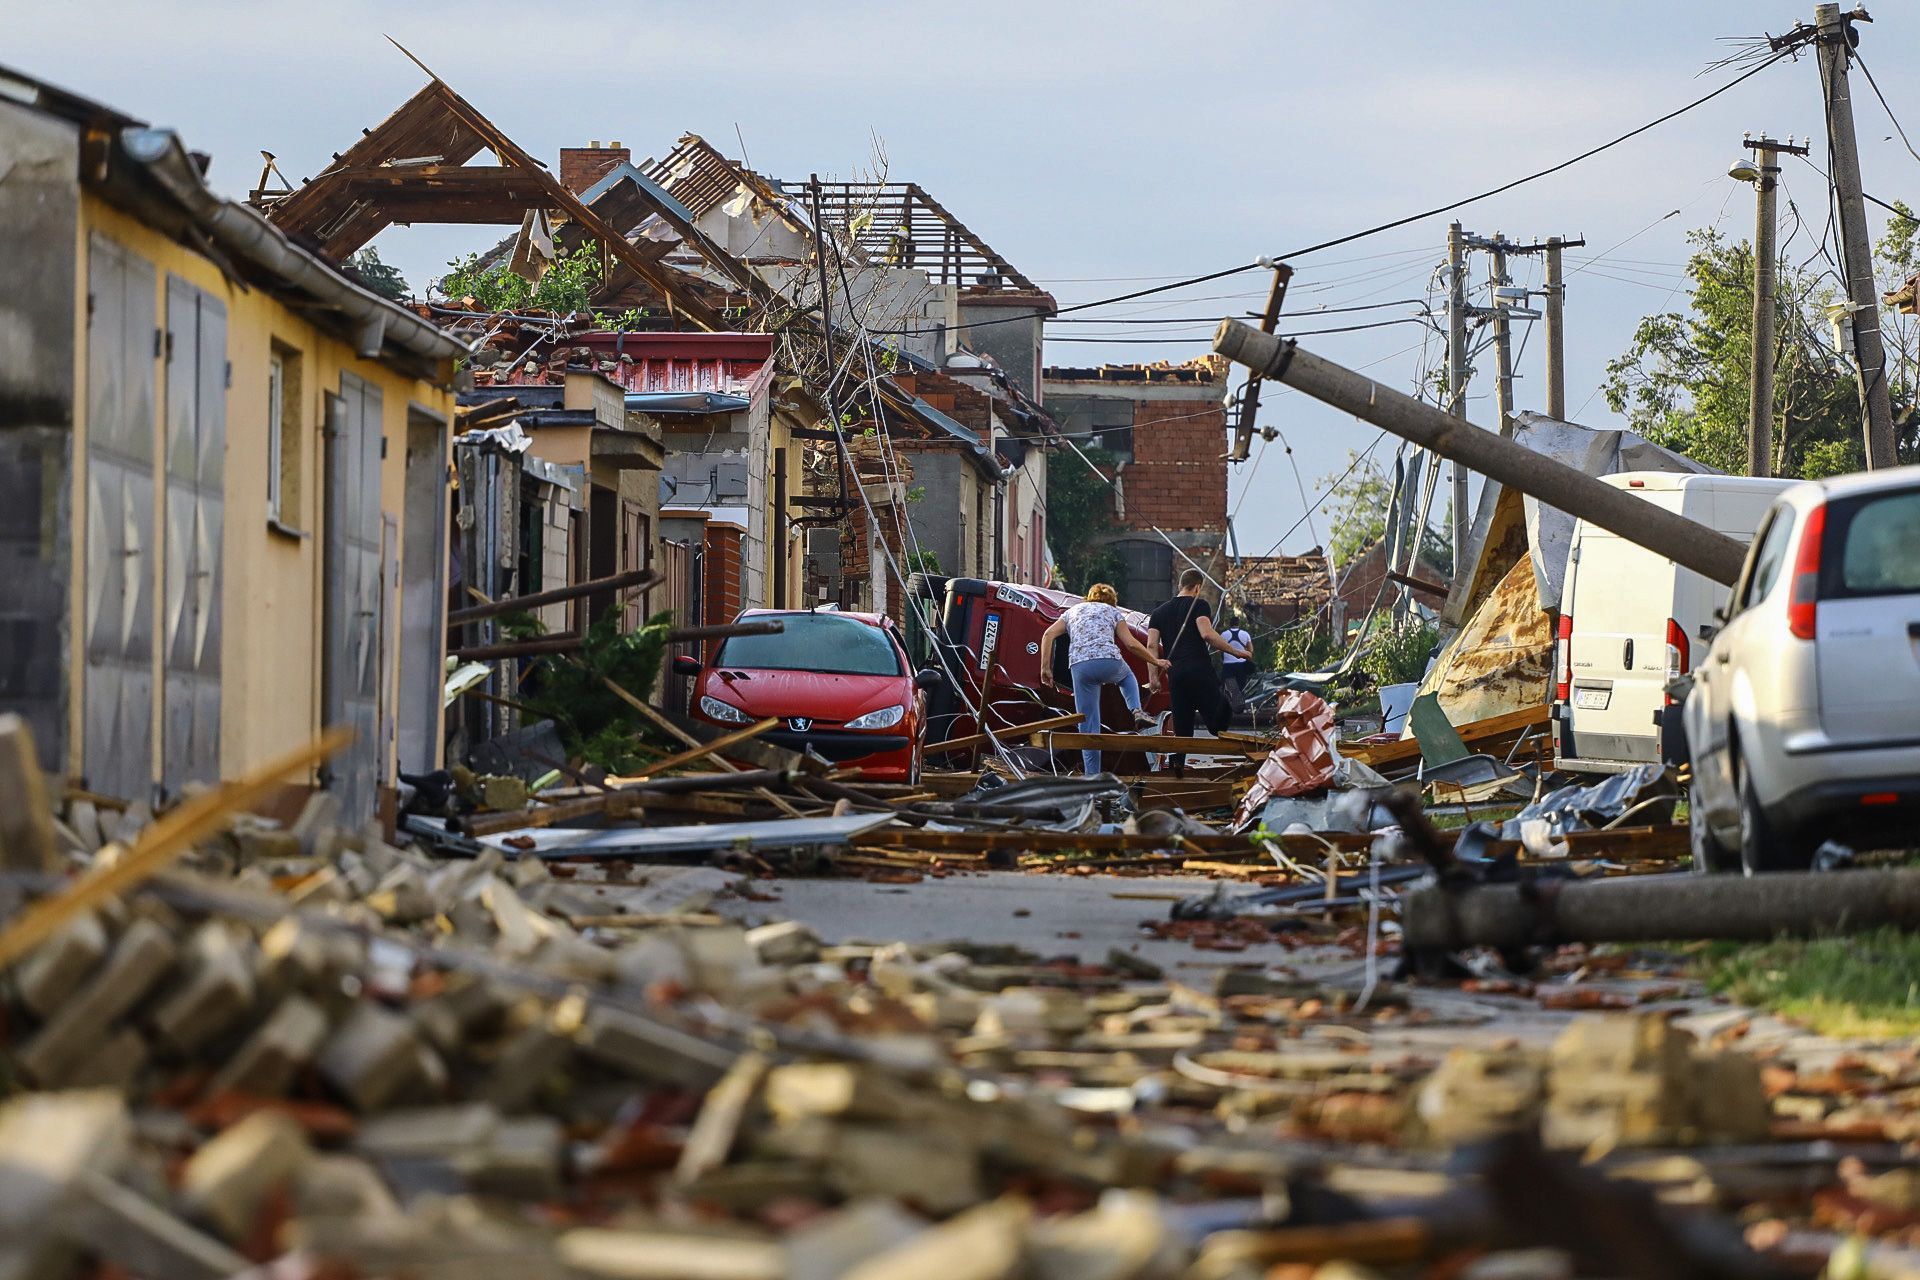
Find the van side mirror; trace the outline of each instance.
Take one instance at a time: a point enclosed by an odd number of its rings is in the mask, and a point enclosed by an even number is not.
[[[1712,623],[1703,623],[1698,628],[1698,638],[1704,642],[1711,642],[1717,635],[1720,626]]]
[[[944,686],[946,682],[944,674],[936,668],[924,668],[916,673],[913,683],[916,689],[926,692],[931,692]]]
[[[697,658],[685,654],[673,656],[671,664],[671,668],[675,674],[691,677],[697,677],[701,673],[702,665]]]

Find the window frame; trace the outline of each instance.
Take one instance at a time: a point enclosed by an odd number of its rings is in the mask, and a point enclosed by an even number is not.
[[[267,464],[267,517],[270,524],[287,528],[284,511],[283,471],[284,467],[285,357],[281,351],[270,352],[268,371]]]

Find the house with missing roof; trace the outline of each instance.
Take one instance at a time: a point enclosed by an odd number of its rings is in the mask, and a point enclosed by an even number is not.
[[[336,792],[348,824],[372,819],[397,772],[440,765],[448,519],[446,489],[457,343],[437,326],[366,288],[246,206],[218,197],[205,182],[207,162],[171,131],[0,68],[0,216],[12,241],[35,250],[0,254],[0,581],[0,709],[23,715],[45,767],[91,789],[139,804],[178,797],[190,786],[231,778],[310,741],[327,725],[354,728],[353,745],[290,784]]]

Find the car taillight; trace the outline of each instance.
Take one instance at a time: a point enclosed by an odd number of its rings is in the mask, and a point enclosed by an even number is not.
[[[1573,622],[1570,614],[1562,613],[1557,621],[1555,652],[1555,684],[1554,697],[1557,702],[1564,703],[1570,699],[1571,670],[1571,642]]]
[[[1690,672],[1690,645],[1687,637],[1677,620],[1669,618],[1666,623],[1665,635],[1666,655],[1666,678],[1669,683]],[[1665,696],[1664,705],[1674,706],[1676,701],[1670,694]]]
[[[1812,508],[1807,514],[1795,561],[1787,610],[1788,627],[1792,635],[1802,640],[1812,640],[1815,636],[1822,544],[1824,540],[1825,509],[1824,505]]]

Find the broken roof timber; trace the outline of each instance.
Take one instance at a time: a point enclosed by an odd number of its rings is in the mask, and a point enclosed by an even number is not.
[[[701,299],[680,275],[642,252],[444,81],[436,77],[299,190],[267,205],[268,217],[289,233],[318,240],[322,253],[337,260],[357,251],[393,222],[517,222],[529,207],[545,207],[579,226],[617,260],[661,292],[670,304],[706,330],[726,328],[718,312]],[[470,167],[464,163],[484,149],[493,150],[498,166]],[[704,254],[711,246],[695,245]]]
[[[874,262],[921,269],[940,283],[953,283],[967,290],[1045,294],[1038,285],[1013,266],[916,183],[821,182],[822,218],[837,227]],[[864,222],[856,231],[855,223],[864,217]]]

